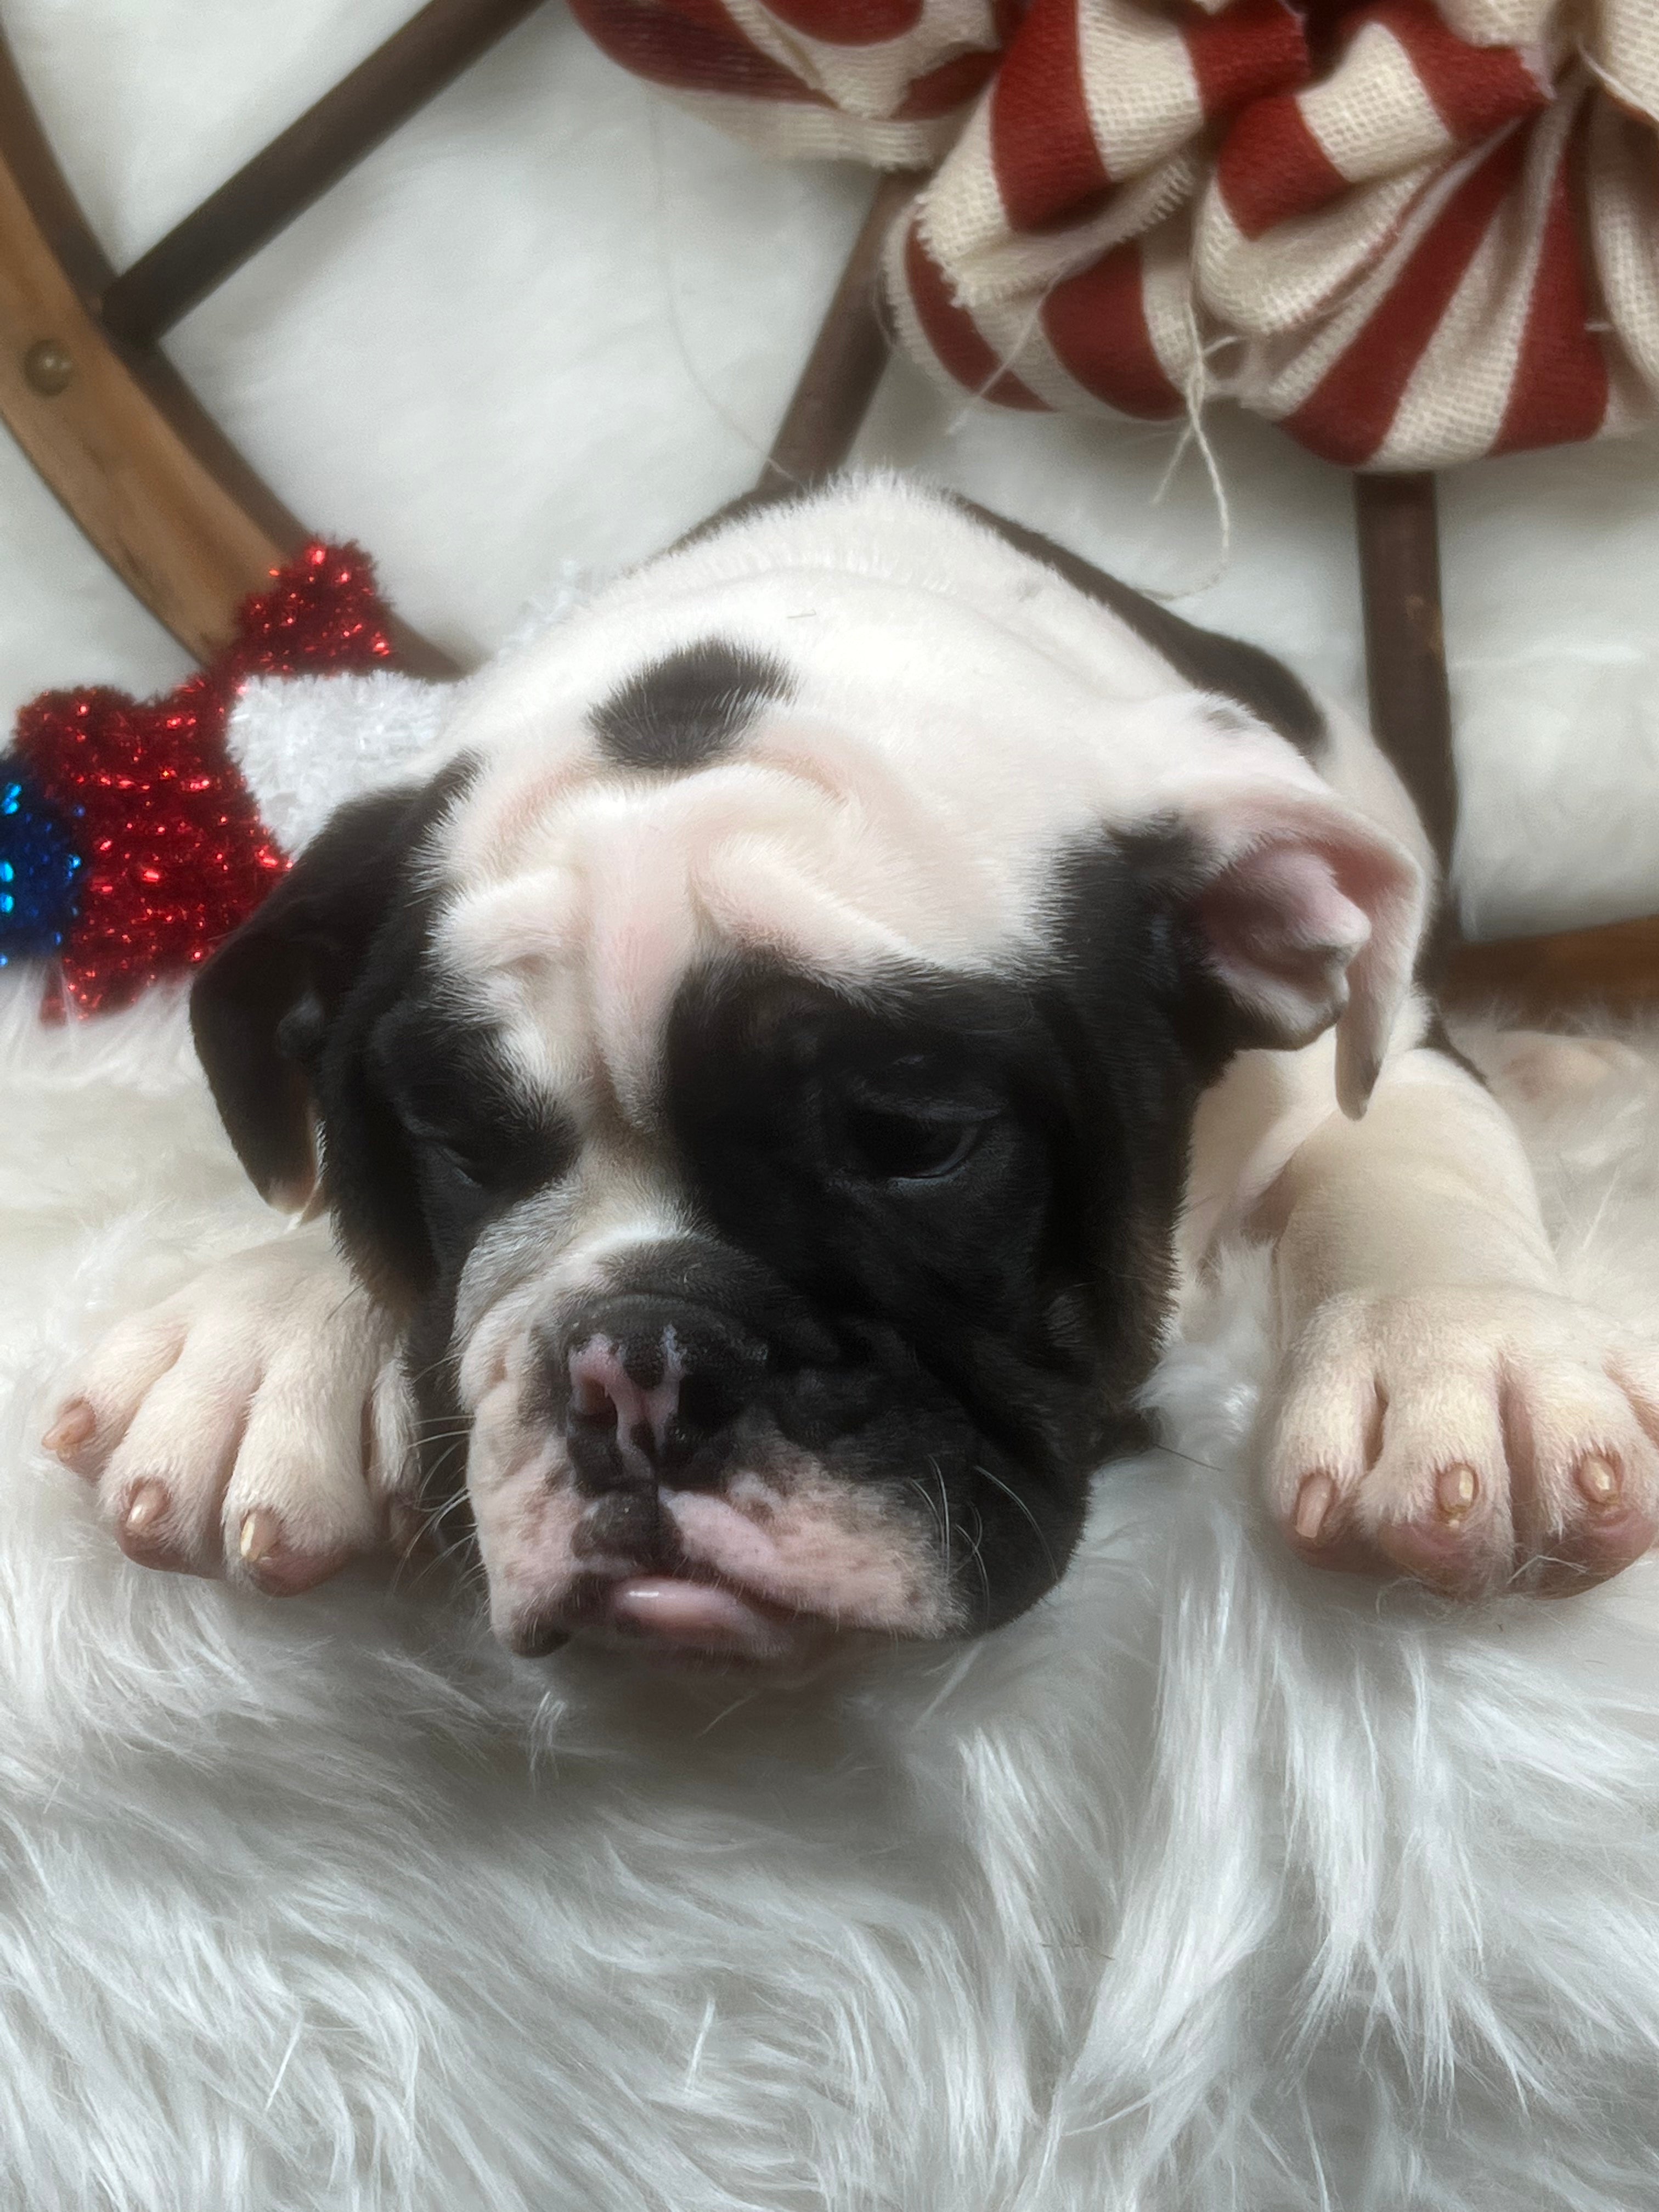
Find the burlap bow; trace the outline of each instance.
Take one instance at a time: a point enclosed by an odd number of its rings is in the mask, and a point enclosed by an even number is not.
[[[1417,468],[1632,428],[1659,400],[1659,0],[1032,0],[1025,9],[988,0],[574,0],[578,15],[606,51],[774,154],[855,155],[879,167],[939,164],[890,243],[885,265],[890,302],[907,349],[947,387],[1014,406],[1170,416],[1212,392],[1232,395],[1322,454],[1356,467]]]

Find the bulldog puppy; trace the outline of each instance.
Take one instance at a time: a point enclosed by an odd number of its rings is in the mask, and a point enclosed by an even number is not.
[[[122,1548],[143,1563],[304,1589],[417,1511],[471,1516],[498,1635],[531,1655],[574,1634],[761,1663],[796,1662],[838,1631],[931,1639],[996,1628],[1054,1586],[1078,1541],[1093,1472],[1125,1439],[1181,1278],[1229,1231],[1273,1238],[1285,1360],[1262,1453],[1267,1498],[1289,1543],[1312,1565],[1418,1577],[1448,1594],[1572,1591],[1614,1573],[1650,1545],[1659,1514],[1659,1359],[1563,1294],[1520,1143],[1413,982],[1434,892],[1429,848],[1404,790],[1370,738],[1262,653],[1203,633],[1029,532],[916,486],[878,478],[720,520],[457,691],[440,760],[339,813],[196,986],[195,1036],[226,1126],[252,1179],[276,1205],[328,1216],[237,1258],[115,1334],[86,1367],[48,1442],[91,1479]]]

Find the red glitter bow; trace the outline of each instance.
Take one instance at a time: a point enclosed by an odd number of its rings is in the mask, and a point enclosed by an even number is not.
[[[147,703],[106,686],[44,694],[21,710],[14,755],[80,855],[76,917],[64,937],[60,978],[49,986],[45,1012],[62,1014],[65,997],[83,1014],[127,1006],[150,983],[196,965],[265,897],[289,865],[226,744],[229,708],[251,677],[365,671],[392,664],[394,649],[370,561],[357,547],[313,544],[241,608],[235,638],[209,668]]]

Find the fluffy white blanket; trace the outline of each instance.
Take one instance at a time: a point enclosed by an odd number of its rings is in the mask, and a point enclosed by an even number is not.
[[[899,1656],[809,1701],[631,1680],[580,1657],[514,1668],[477,1636],[452,1596],[368,1575],[283,1606],[129,1568],[32,1442],[62,1364],[112,1313],[172,1284],[198,1251],[264,1233],[191,1069],[178,1007],[163,998],[86,1030],[42,1031],[26,985],[0,993],[0,2202],[53,2212],[1473,2212],[1522,2205],[1607,2212],[1659,2203],[1659,1596],[1651,1565],[1578,1601],[1468,1613],[1298,1571],[1260,1530],[1245,1468],[1263,1348],[1261,1273],[1242,1256],[1224,1273],[1158,1384],[1176,1452],[1104,1476],[1086,1558],[1038,1614],[960,1657]],[[769,172],[622,79],[545,9],[177,333],[180,364],[298,510],[373,547],[408,612],[462,647],[493,644],[566,561],[600,568],[649,550],[752,474],[858,216],[865,185],[842,171]],[[1659,448],[1646,445],[1506,461],[1447,486],[1447,560],[1468,810],[1462,889],[1477,921],[1541,926],[1656,902]],[[58,143],[118,260],[134,252],[407,13],[410,0],[0,0]],[[1194,458],[1154,507],[1169,437],[945,411],[896,372],[864,453],[923,465],[1152,586],[1190,586],[1217,566],[1216,516]],[[1258,425],[1213,423],[1232,519],[1231,564],[1183,610],[1274,644],[1336,691],[1358,688],[1358,620],[1346,483]],[[9,702],[50,682],[167,683],[182,665],[0,445],[0,687]],[[1659,1074],[1627,1074],[1533,1122],[1536,1152],[1580,1286],[1629,1315],[1657,1321]]]
[[[706,2212],[1054,2212],[1633,2207],[1659,2202],[1653,2075],[1659,2051],[1659,1574],[1650,1563],[1589,1597],[1468,1611],[1301,1569],[1261,1525],[1246,1469],[1265,1344],[1262,1269],[1239,1254],[1196,1309],[1157,1387],[1173,1449],[1103,1474],[1085,1553],[1054,1598],[1014,1627],[957,1655],[896,1653],[806,1697],[678,1682],[579,1656],[515,1665],[476,1632],[463,1594],[368,1572],[286,1604],[132,1568],[94,1523],[85,1492],[32,1445],[60,1363],[112,1312],[173,1281],[195,1255],[267,1229],[217,1129],[171,999],[80,1031],[44,1031],[15,985],[3,1000],[0,1265],[7,1508],[0,1528],[0,2193],[8,2204],[145,2212],[276,2212],[276,2208]],[[1659,1074],[1650,1062],[1533,1122],[1534,1148],[1580,1290],[1659,1325]]]

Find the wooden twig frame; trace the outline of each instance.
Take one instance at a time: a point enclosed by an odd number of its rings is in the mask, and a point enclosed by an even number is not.
[[[213,423],[159,351],[129,347],[105,329],[95,307],[112,276],[107,262],[52,155],[3,36],[0,33],[0,414],[64,507],[131,590],[195,657],[206,660],[233,635],[239,605],[305,543],[307,532]],[[454,674],[451,658],[405,625],[396,632],[404,665],[423,674]]]
[[[1450,866],[1457,822],[1457,798],[1441,587],[1435,478],[1430,473],[1356,476],[1353,480],[1370,719],[1374,734],[1413,796],[1443,870]]]
[[[99,304],[99,316],[107,331],[136,345],[150,345],[440,91],[542,3],[542,0],[429,0],[404,26],[105,288]]]

